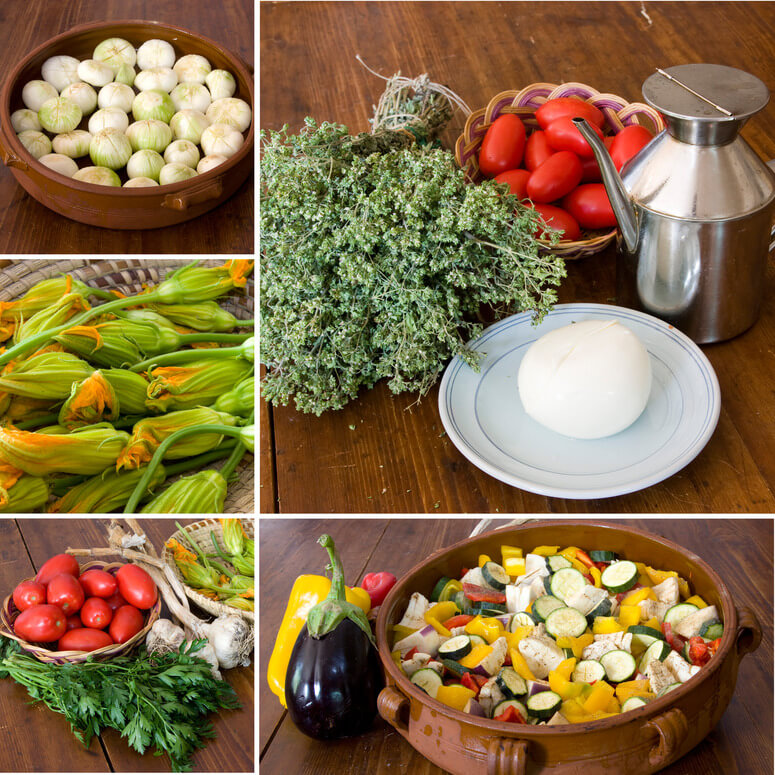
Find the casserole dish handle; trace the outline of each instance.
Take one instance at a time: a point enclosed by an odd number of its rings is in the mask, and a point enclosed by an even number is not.
[[[167,195],[162,202],[162,206],[173,210],[184,211],[191,207],[208,201],[220,197],[223,191],[223,181],[220,176],[199,186],[193,186],[186,190],[172,194]]]
[[[667,765],[676,755],[680,747],[687,737],[688,731],[688,722],[683,712],[677,708],[672,708],[647,722],[646,727],[655,730],[659,737],[656,743],[649,753],[649,764],[657,770]]]
[[[527,742],[516,738],[492,738],[488,745],[488,764],[487,775],[525,775],[527,764]]]
[[[753,610],[746,606],[741,606],[738,611],[738,624],[736,636],[736,647],[738,658],[739,659],[756,650],[761,642],[762,636],[761,624]]]
[[[395,686],[389,685],[382,689],[378,696],[377,703],[379,713],[382,718],[399,732],[404,737],[408,737],[408,727],[410,704],[409,699]]]
[[[0,131],[0,157],[5,166],[16,168],[25,172],[28,168],[28,164],[13,152],[9,148],[8,140],[4,133]]]

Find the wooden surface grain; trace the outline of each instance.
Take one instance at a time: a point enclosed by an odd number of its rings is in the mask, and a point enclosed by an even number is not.
[[[368,120],[384,84],[354,59],[359,53],[370,67],[386,77],[398,71],[409,77],[423,73],[455,90],[473,109],[483,107],[496,93],[533,83],[579,81],[635,101],[641,98],[641,84],[656,66],[705,61],[737,67],[753,73],[775,90],[775,59],[770,55],[775,3],[442,2],[318,3],[261,3],[261,126],[276,129],[286,123],[297,131],[305,115],[344,123],[354,132],[368,130]],[[604,500],[578,501],[539,496],[504,485],[470,464],[446,436],[438,415],[436,387],[418,404],[415,394],[392,395],[382,382],[343,409],[318,417],[297,412],[293,407],[270,408],[262,422],[262,456],[274,473],[261,482],[261,512],[402,513],[488,512],[625,513],[662,512],[770,512],[775,510],[775,391],[775,304],[775,268],[769,259],[761,318],[751,330],[731,341],[702,347],[719,377],[722,399],[721,418],[712,439],[692,463],[665,481],[640,492]],[[615,301],[615,258],[613,248],[597,256],[569,263],[559,301]],[[742,130],[746,139],[763,159],[775,158],[775,101],[771,103]],[[454,138],[462,125],[459,116],[450,135]]]
[[[72,221],[44,207],[22,189],[6,167],[0,164],[0,253],[32,254],[47,253],[77,253],[94,254],[117,253],[218,253],[229,254],[252,253],[254,248],[253,179],[251,175],[232,197],[218,207],[200,217],[179,225],[160,229],[131,231],[103,229]],[[254,62],[254,4],[252,0],[221,0],[217,3],[199,0],[183,3],[161,3],[148,0],[69,0],[65,2],[5,0],[0,4],[0,70],[5,78],[22,58],[52,37],[83,23],[127,19],[139,19],[173,24],[212,39],[250,64]]]
[[[167,756],[155,757],[151,752],[141,756],[128,746],[113,729],[92,740],[88,751],[74,737],[64,717],[39,703],[32,705],[25,689],[11,680],[0,680],[0,772],[170,772]],[[2,517],[0,521],[0,596],[5,597],[20,580],[31,577],[50,556],[63,552],[67,548],[87,548],[107,546],[105,526],[110,520],[36,517],[25,519]],[[212,772],[254,772],[254,667],[240,667],[225,672],[224,677],[234,688],[242,705],[242,710],[225,711],[210,717],[217,736],[193,756],[193,771]],[[156,549],[160,551],[165,540],[176,530],[173,519],[140,519]],[[182,519],[181,525],[197,520]]]
[[[259,723],[260,769],[262,775],[391,775],[443,775],[443,771],[419,755],[394,729],[378,718],[368,733],[360,737],[324,743],[308,738],[297,730],[266,683],[266,669],[288,597],[297,574],[323,574],[327,557],[315,540],[324,533],[332,535],[343,560],[346,584],[357,584],[366,572],[390,571],[400,577],[430,554],[468,536],[478,521],[471,519],[284,519],[275,517],[260,520],[260,584]],[[736,604],[752,607],[764,628],[760,649],[742,660],[733,700],[716,728],[692,752],[662,772],[666,775],[770,775],[773,770],[773,628],[772,583],[773,523],[771,519],[607,519],[603,520],[637,527],[677,542],[709,563],[726,583]]]

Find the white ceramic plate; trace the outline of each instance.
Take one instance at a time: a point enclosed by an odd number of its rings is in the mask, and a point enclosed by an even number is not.
[[[573,499],[587,499],[611,497],[641,490],[664,480],[686,466],[701,451],[714,432],[720,414],[720,392],[717,378],[709,361],[693,341],[663,321],[638,311],[611,305],[589,304],[558,304],[537,327],[532,324],[532,313],[521,313],[494,324],[468,346],[484,355],[478,374],[457,357],[447,366],[441,383],[439,405],[442,422],[451,440],[469,461],[492,476],[512,486],[543,495]],[[652,389],[647,407],[637,421],[619,434],[596,440],[576,440],[551,431],[525,415],[518,393],[517,374],[523,355],[534,341],[549,331],[579,321],[591,319],[616,319],[635,332],[650,354],[653,378]]]

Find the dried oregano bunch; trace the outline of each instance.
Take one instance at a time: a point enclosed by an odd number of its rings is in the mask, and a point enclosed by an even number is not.
[[[483,329],[475,317],[482,304],[510,311],[534,309],[539,320],[557,300],[554,288],[566,274],[561,257],[539,254],[534,235],[539,217],[494,182],[470,185],[449,151],[416,144],[405,130],[350,136],[346,127],[307,119],[299,135],[289,134],[287,129],[262,134],[261,197],[261,358],[268,368],[262,392],[272,403],[285,404],[293,396],[298,410],[317,413],[343,407],[363,386],[370,387],[385,377],[392,392],[429,390],[451,357],[459,354],[475,369],[478,359],[464,344]]]

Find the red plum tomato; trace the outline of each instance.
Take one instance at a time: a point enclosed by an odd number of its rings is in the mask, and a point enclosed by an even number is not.
[[[79,579],[86,595],[90,597],[108,598],[117,591],[117,582],[115,577],[109,573],[100,569],[93,568],[82,573]]]
[[[127,564],[118,569],[116,576],[118,584],[118,590],[127,603],[143,610],[151,608],[157,600],[157,589],[154,581],[146,571],[135,565]]]
[[[14,589],[12,597],[14,604],[19,611],[23,611],[35,605],[46,604],[46,589],[44,585],[34,581],[23,581]]]
[[[632,125],[626,127],[616,134],[611,145],[610,152],[612,159],[617,170],[621,170],[623,166],[641,150],[646,145],[652,140],[652,134],[645,128],[638,125]]]
[[[598,182],[602,180],[602,178],[599,166],[595,158],[581,159],[582,165],[582,182]]]
[[[66,615],[71,615],[79,611],[84,602],[85,596],[84,592],[77,578],[67,573],[60,573],[52,578],[47,585],[47,603],[58,606],[63,610]]]
[[[114,614],[109,627],[109,633],[115,643],[124,643],[130,639],[142,629],[144,625],[144,618],[141,612],[135,607],[131,605],[126,605],[118,609]]]
[[[562,232],[560,240],[578,240],[581,236],[579,225],[573,217],[566,211],[556,206],[545,204],[535,204],[534,208],[540,214],[547,225],[551,228]],[[544,238],[545,231],[539,227],[534,235],[539,238]]]
[[[617,225],[616,218],[603,183],[588,183],[579,186],[563,199],[563,207],[577,220],[581,227],[591,229],[611,228]]]
[[[97,597],[90,597],[84,603],[80,611],[80,617],[83,627],[102,630],[106,628],[110,623],[113,617],[113,612],[110,607],[104,599]]]
[[[515,169],[497,175],[494,179],[496,183],[505,183],[509,185],[510,193],[516,196],[520,199],[524,199],[527,195],[527,181],[530,176],[530,172],[522,169]]]
[[[80,613],[67,617],[66,624],[66,632],[74,629],[80,629],[84,626],[81,620]]]
[[[35,579],[38,583],[47,584],[54,576],[62,573],[66,573],[76,578],[79,576],[79,568],[77,560],[71,555],[67,554],[60,554],[51,558],[45,562],[36,575]]]
[[[121,595],[117,590],[115,593],[105,600],[113,612],[122,606],[127,605],[127,602]]]
[[[532,172],[527,184],[527,192],[531,200],[540,203],[548,203],[559,199],[569,193],[581,182],[582,172],[582,166],[578,156],[565,150],[552,155],[542,165]]]
[[[592,148],[573,122],[570,117],[558,119],[548,126],[545,131],[549,142],[556,151],[570,151],[582,158],[592,158],[594,154]],[[590,124],[593,131],[603,140],[603,134],[597,126]]]
[[[525,166],[528,170],[533,171],[554,153],[554,149],[550,145],[545,132],[536,129],[527,139],[524,156]]]
[[[583,118],[599,128],[603,127],[605,119],[603,113],[593,105],[571,96],[549,100],[536,110],[535,117],[542,129],[546,129],[550,124],[560,118],[566,118],[571,119],[575,117]]]
[[[526,133],[524,125],[520,119],[515,114],[503,114],[496,119],[488,129],[482,142],[479,155],[479,166],[484,176],[492,178],[503,172],[518,168],[522,161],[526,139]]]
[[[44,604],[34,606],[22,612],[14,621],[13,628],[16,635],[26,641],[33,642],[50,642],[58,640],[66,632],[66,616],[60,607],[54,605]]]
[[[59,651],[81,651],[88,652],[111,645],[115,642],[107,632],[94,629],[85,628],[71,630],[65,633],[59,640],[57,647]]]

